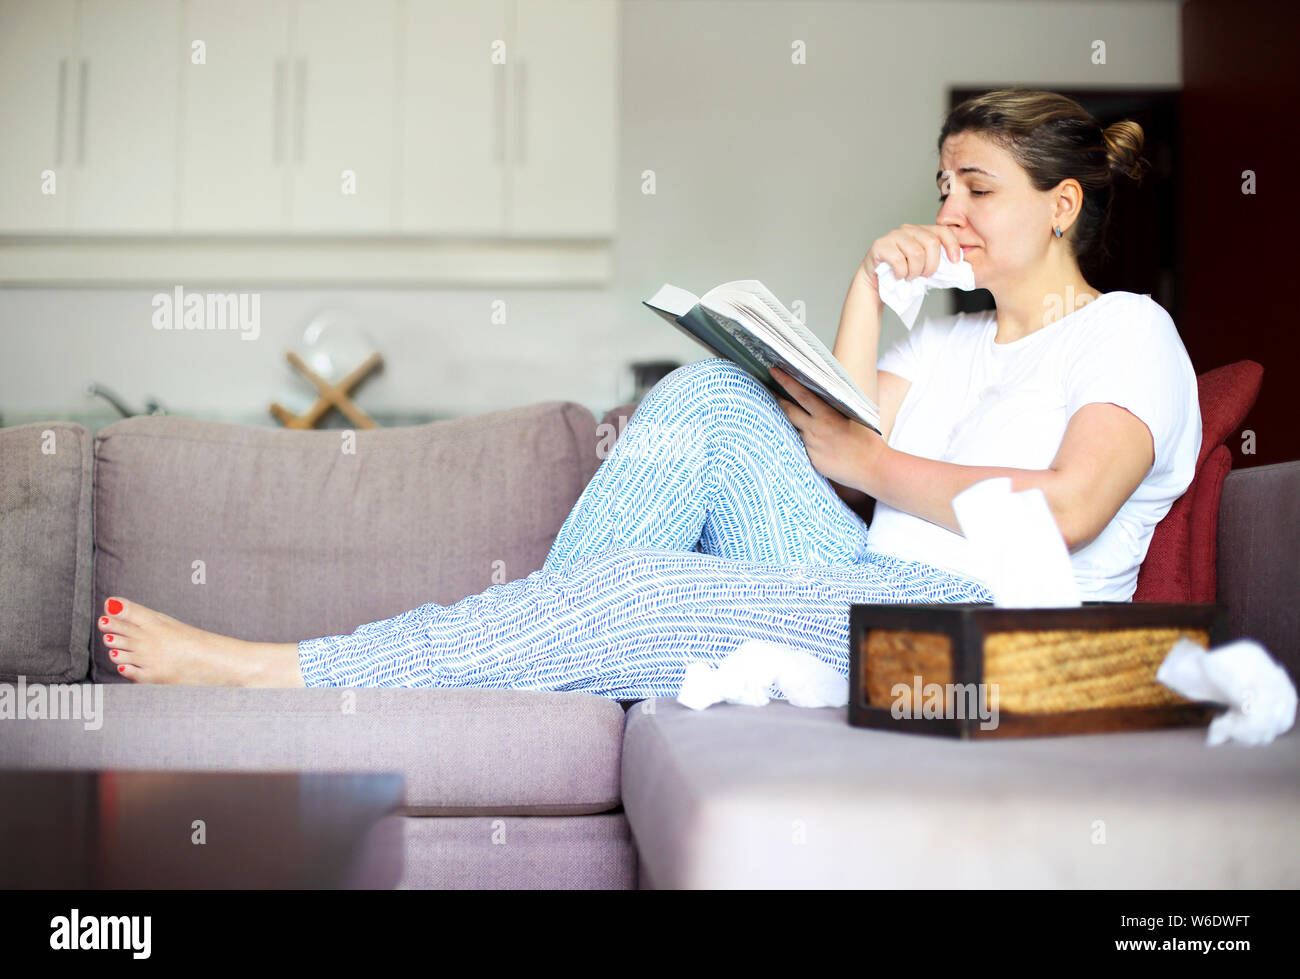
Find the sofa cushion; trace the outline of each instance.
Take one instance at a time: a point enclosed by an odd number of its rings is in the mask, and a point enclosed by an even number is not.
[[[598,422],[597,429],[597,456],[603,461],[614,444],[621,435],[640,402],[629,402],[607,410]]]
[[[636,887],[636,852],[624,813],[578,816],[528,816],[510,819],[492,815],[474,817],[408,818],[402,820],[405,861],[397,889],[443,889],[624,890]]]
[[[1190,565],[1190,601],[1200,603],[1211,603],[1216,600],[1217,584],[1217,530],[1223,484],[1232,464],[1231,450],[1224,444],[1215,447],[1203,464],[1202,478],[1194,488],[1196,493],[1191,502],[1191,517],[1189,529],[1189,549],[1193,558]]]
[[[642,886],[666,888],[1208,888],[1295,887],[1300,881],[1300,850],[1294,842],[1300,816],[1300,728],[1263,747],[1206,747],[1203,727],[1082,736],[969,741],[849,727],[844,708],[804,709],[776,700],[763,707],[720,704],[697,712],[666,698],[631,707],[623,747],[622,801],[641,857]]]
[[[1300,579],[1300,459],[1287,462],[1235,470],[1224,481],[1218,530],[1218,600],[1227,606],[1230,629],[1234,635],[1257,639],[1288,669],[1293,680],[1300,687],[1300,607],[1295,590]]]
[[[526,576],[541,567],[564,520],[596,468],[594,418],[586,408],[573,403],[551,402],[421,426],[359,431],[292,431],[168,417],[131,418],[103,428],[95,442],[95,609],[110,595],[122,595],[199,627],[244,639],[285,642],[353,632],[357,627],[432,602],[448,604],[498,583]],[[101,643],[96,642],[94,679],[105,682],[121,681]]]
[[[87,675],[91,622],[91,573],[92,551],[91,504],[93,493],[91,435],[82,425],[51,421],[0,429],[0,681],[24,677],[30,682],[79,680]]]
[[[1133,602],[1215,602],[1216,589],[1215,543],[1221,485],[1231,465],[1231,453],[1223,444],[1241,425],[1258,396],[1263,369],[1256,361],[1244,360],[1198,375],[1198,387],[1202,426],[1202,438],[1193,481],[1152,532],[1147,554],[1139,571]],[[1216,451],[1223,446],[1225,454]]]
[[[620,749],[625,713],[615,701],[587,693],[465,689],[248,689],[117,684],[77,684],[76,690],[99,691],[101,702],[70,717],[9,722],[0,744],[0,768],[226,771],[397,772],[405,777],[405,805],[410,813],[443,815],[508,814],[558,815],[603,812],[619,806]]]

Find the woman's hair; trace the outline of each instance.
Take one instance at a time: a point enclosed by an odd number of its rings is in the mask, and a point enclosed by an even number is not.
[[[1078,258],[1106,252],[1106,236],[1115,181],[1122,176],[1139,182],[1150,164],[1141,156],[1144,138],[1142,127],[1133,121],[1121,121],[1104,127],[1076,101],[1054,92],[1022,89],[1009,89],[989,92],[967,100],[950,110],[937,140],[940,153],[946,138],[968,130],[984,134],[1005,148],[1027,173],[1033,186],[1040,191],[1047,191],[1069,177],[1077,180],[1083,189],[1084,197],[1079,218],[1065,234]]]

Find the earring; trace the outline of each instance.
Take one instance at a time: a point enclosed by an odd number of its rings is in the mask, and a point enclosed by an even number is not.
[[[1062,238],[1062,232],[1059,226],[1053,227],[1053,232],[1056,238]]]

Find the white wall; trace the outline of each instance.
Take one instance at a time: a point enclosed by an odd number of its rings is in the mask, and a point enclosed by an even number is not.
[[[151,289],[9,289],[0,291],[0,408],[5,424],[86,410],[85,384],[104,382],[138,405],[153,394],[176,412],[270,424],[266,406],[294,380],[283,358],[315,311],[334,306],[361,315],[388,365],[361,390],[360,403],[369,410],[460,415],[549,399],[573,399],[598,412],[615,404],[618,370],[630,360],[666,357],[689,361],[705,354],[639,304],[665,280],[697,292],[732,278],[759,278],[787,303],[804,300],[810,326],[830,345],[849,279],[874,237],[904,222],[931,223],[936,212],[936,140],[951,86],[1179,86],[1180,80],[1178,0],[909,2],[752,0],[625,0],[622,21],[622,106],[616,275],[608,290],[262,290],[262,337],[249,343],[233,332],[169,333],[151,329]],[[507,302],[508,324],[490,325],[491,303]],[[1091,44],[1106,41],[1107,65],[1091,64]],[[807,64],[791,65],[791,44],[805,41]],[[657,194],[642,194],[642,171],[655,171]],[[885,345],[903,332],[891,313],[885,325]]]

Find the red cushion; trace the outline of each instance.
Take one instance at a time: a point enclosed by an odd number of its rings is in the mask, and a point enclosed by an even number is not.
[[[1217,525],[1222,484],[1231,466],[1231,451],[1223,444],[1241,425],[1259,393],[1263,369],[1256,361],[1244,360],[1198,375],[1198,388],[1203,434],[1194,477],[1186,492],[1173,505],[1155,529],[1138,577],[1133,602],[1179,602],[1212,603],[1217,599],[1216,549]]]
[[[1214,603],[1217,595],[1217,525],[1223,482],[1231,468],[1232,459],[1231,450],[1225,445],[1218,445],[1209,456],[1202,469],[1202,479],[1198,481],[1195,498],[1192,503],[1192,517],[1190,525],[1190,552],[1195,558],[1191,563],[1191,602]]]

